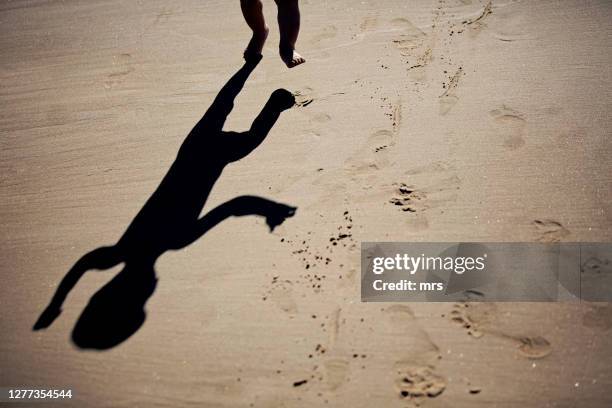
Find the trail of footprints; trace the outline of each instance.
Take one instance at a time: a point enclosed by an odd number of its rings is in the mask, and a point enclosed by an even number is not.
[[[400,29],[401,33],[392,40],[406,66],[406,71],[410,74],[413,84],[413,91],[418,94],[423,86],[429,86],[432,82],[426,82],[427,76],[427,69],[434,60],[445,67],[442,74],[446,79],[441,81],[442,93],[439,97],[439,113],[443,116],[449,113],[459,100],[456,91],[460,78],[466,74],[462,64],[455,64],[450,56],[453,42],[467,30],[474,37],[487,25],[486,20],[494,12],[491,0],[477,8],[470,6],[471,2],[463,4],[471,10],[460,22],[456,21],[459,17],[453,13],[447,16],[445,0],[439,0],[428,32],[416,26],[406,19],[398,18],[392,20],[391,25]]]
[[[399,31],[391,41],[395,47],[406,66],[406,71],[410,74],[413,91],[418,95],[423,86],[429,86],[432,82],[427,80],[427,68],[435,61],[444,67],[442,76],[447,79],[441,81],[442,93],[439,97],[440,115],[447,115],[460,98],[455,94],[460,78],[466,74],[462,64],[456,64],[450,56],[453,42],[466,31],[473,37],[486,27],[488,18],[493,12],[493,6],[492,1],[471,6],[471,2],[464,2],[465,8],[463,18],[455,13],[447,14],[446,0],[439,0],[429,29],[418,27],[407,19],[401,17],[392,19],[389,24],[391,31]],[[360,27],[361,35],[366,32],[373,31],[377,25],[377,18],[369,18],[363,21]],[[381,69],[389,69],[389,64],[379,61]]]
[[[413,312],[407,305],[396,305],[381,309],[384,318],[395,327],[399,326],[403,330],[420,332],[417,348],[396,361],[393,365],[394,380],[392,384],[393,390],[401,401],[409,401],[418,406],[428,399],[437,398],[445,391],[447,384],[446,378],[437,372],[436,366],[441,357],[438,348],[424,331],[418,327]],[[323,390],[334,392],[350,381],[351,370],[357,368],[362,370],[366,369],[368,355],[352,347],[338,355],[328,357],[329,348],[318,342],[307,358],[315,361],[310,375],[292,383],[294,387],[298,387],[313,383],[318,383],[324,386]],[[340,317],[341,310],[337,309],[330,316],[324,316],[328,324],[322,324],[321,327],[327,326],[331,332],[329,346],[333,347],[341,325],[346,324],[346,319]],[[365,324],[365,319],[361,318],[360,323]],[[410,353],[417,353],[418,357]],[[318,396],[323,397],[321,392]]]
[[[292,254],[299,259],[304,271],[295,282],[273,277],[270,290],[264,295],[264,301],[268,298],[276,303],[280,309],[290,314],[297,314],[297,307],[292,297],[293,285],[301,284],[317,293],[323,290],[328,276],[324,271],[326,266],[333,265],[332,255],[336,248],[356,249],[356,244],[352,234],[353,223],[347,210],[343,215],[344,221],[330,237],[324,250],[318,250],[312,247],[312,233],[308,232],[306,237],[282,238],[280,241],[292,247]],[[454,305],[450,315],[450,320],[460,325],[469,336],[478,339],[487,334],[509,339],[516,343],[518,353],[527,358],[534,359],[544,358],[552,352],[552,345],[542,336],[513,336],[488,330],[487,325],[495,314],[495,309],[483,304],[458,303]],[[446,379],[437,372],[435,358],[425,362],[415,363],[408,360],[398,360],[395,364],[395,389],[400,399],[409,400],[417,405],[430,398],[435,398],[442,394],[446,387]],[[382,106],[390,123],[389,128],[374,132],[359,151],[347,163],[358,169],[369,171],[380,169],[389,164],[384,155],[396,142],[401,126],[402,103],[399,98],[392,102],[386,97],[381,97]],[[433,61],[437,34],[433,32],[442,13],[439,13],[432,25],[432,34],[428,35],[405,19],[393,19],[393,26],[402,27],[402,32],[393,42],[402,57],[406,58],[406,71],[423,70]],[[325,381],[329,390],[334,391],[348,381],[351,366],[350,358],[333,357],[313,366],[313,373],[309,378],[294,381],[293,387],[301,387],[315,380]],[[516,149],[524,145],[525,120],[521,114],[503,106],[490,112],[493,121],[502,129],[503,145],[509,149]],[[388,201],[402,212],[411,213],[421,212],[431,208],[430,199],[432,192],[422,190],[405,183],[395,183],[393,197]],[[441,83],[442,91],[439,97],[441,115],[447,115],[458,101],[456,91],[465,72],[463,66],[454,64],[448,57],[440,56],[447,66],[443,73],[446,79]],[[474,36],[486,26],[486,20],[492,13],[492,2],[487,2],[479,14],[458,24],[450,23],[448,36],[453,37],[469,30]],[[557,242],[570,233],[560,223],[550,220],[535,220],[532,224],[542,242]],[[340,309],[325,317],[328,323],[320,323],[323,330],[330,329],[330,347],[335,342],[340,326]],[[296,106],[307,107],[313,100],[308,91],[296,94]],[[318,342],[307,358],[324,357],[327,348]],[[375,28],[378,24],[375,17],[362,22],[361,28],[362,33]],[[333,27],[315,38],[315,43],[335,36],[336,31]],[[354,360],[366,359],[366,354],[356,352],[351,355]],[[473,394],[481,391],[476,387],[470,387],[469,392]],[[459,188],[456,181],[451,184],[452,189]],[[447,186],[438,191],[451,189]],[[381,64],[382,69],[389,68]]]
[[[393,387],[399,400],[409,402],[414,406],[420,406],[428,400],[437,398],[444,393],[448,385],[447,380],[437,369],[438,361],[442,358],[438,348],[418,325],[411,308],[404,305],[395,305],[381,309],[388,318],[393,326],[409,330],[413,333],[421,331],[425,337],[416,341],[414,353],[401,357],[393,364],[394,376]],[[449,317],[454,322],[459,323],[472,337],[479,338],[486,334],[514,341],[519,355],[532,360],[546,358],[552,351],[552,346],[548,340],[540,336],[515,336],[497,332],[487,328],[495,320],[497,311],[495,304],[461,302],[454,305]],[[354,350],[351,355],[327,357],[329,348],[318,342],[307,357],[309,359],[323,359],[313,365],[311,374],[301,379],[296,379],[293,383],[293,387],[300,387],[315,383],[323,385],[323,390],[334,392],[350,381],[351,367],[360,366],[366,368],[367,355]],[[329,345],[333,348],[341,324],[346,321],[340,318],[340,308],[328,316],[323,316],[327,323],[322,323],[321,327],[328,327],[331,332]],[[470,394],[479,394],[483,389],[467,381],[465,390]],[[317,394],[323,399],[323,393]]]

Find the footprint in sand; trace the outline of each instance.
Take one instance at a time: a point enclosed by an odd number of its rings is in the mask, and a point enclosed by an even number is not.
[[[480,338],[485,334],[486,326],[491,324],[494,321],[497,309],[494,303],[455,303],[450,313],[450,320],[461,325],[468,335],[475,338]]]
[[[534,220],[532,224],[536,231],[538,235],[537,242],[551,243],[555,242],[559,242],[570,234],[570,231],[565,228],[562,224],[556,221],[544,219],[545,220]]]
[[[371,134],[361,148],[360,148],[346,160],[346,166],[355,174],[367,173],[373,170],[379,170],[388,166],[390,162],[388,155],[388,150],[396,144],[396,137],[394,132],[389,130],[380,130]]]
[[[587,311],[583,314],[582,323],[585,327],[607,331],[612,328],[612,304],[606,303],[601,305],[595,304],[589,306]]]
[[[301,107],[305,107],[311,104],[314,100],[314,98],[312,98],[306,95],[304,95],[298,92],[296,92],[295,94],[294,92],[295,102],[295,106],[301,108]]]
[[[391,21],[392,26],[401,29],[401,33],[393,42],[399,51],[401,55],[406,57],[420,54],[418,49],[422,49],[426,35],[422,30],[417,27],[408,20],[403,18],[397,18]]]
[[[456,201],[457,197],[457,192],[460,188],[461,180],[455,175],[440,179],[435,183],[426,188],[420,187],[416,187],[416,184],[398,183],[393,184],[394,189],[392,193],[392,197],[387,202],[391,204],[400,211],[411,215],[405,218],[410,231],[421,231],[429,228],[429,222],[426,213],[435,209],[444,213],[444,208],[448,202]],[[384,194],[389,194],[388,189]]]
[[[376,153],[386,149],[394,146],[396,142],[393,132],[386,130],[380,130],[373,133],[368,139],[366,143],[366,148],[370,151]]]
[[[384,104],[380,107],[385,109],[384,115],[388,117],[391,125],[390,131],[395,135],[400,131],[402,122],[402,102],[400,98],[399,98],[393,102],[387,100],[387,98],[383,98]]]
[[[295,99],[295,106],[299,108],[309,106],[315,99],[315,95],[314,88],[306,87],[302,89],[294,92],[293,91],[293,95]]]
[[[113,57],[111,73],[107,74],[107,79],[104,83],[105,88],[109,89],[118,85],[122,83],[125,77],[134,71],[135,69],[132,63],[132,55],[128,53],[121,53],[123,54],[114,55]]]
[[[518,336],[506,334],[499,331],[494,328],[494,324],[498,317],[498,313],[497,306],[493,303],[456,303],[453,307],[449,315],[451,321],[459,324],[465,329],[467,334],[474,338],[480,338],[485,334],[512,341],[517,345],[519,354],[530,359],[540,359],[549,355],[552,351],[552,347],[549,341],[543,337],[539,336]]]
[[[330,26],[325,27],[321,32],[314,35],[311,41],[313,45],[315,45],[325,40],[331,39],[335,37],[336,37],[338,29],[334,25],[330,25]]]
[[[417,176],[423,174],[427,174],[425,175],[436,173],[442,173],[450,171],[455,170],[454,166],[446,162],[438,161],[409,169],[404,172],[405,175],[410,176]]]
[[[335,391],[348,381],[349,375],[349,370],[350,366],[347,360],[339,358],[334,358],[327,360],[323,363],[325,371],[325,381],[328,387],[331,391]]]
[[[459,67],[451,77],[447,81],[443,83],[444,92],[439,98],[439,102],[440,106],[439,111],[442,116],[446,115],[455,105],[459,99],[456,95],[456,91],[461,77],[465,74],[462,67]]]
[[[384,309],[384,313],[388,319],[388,326],[387,333],[394,336],[402,337],[406,339],[410,338],[411,347],[410,351],[406,350],[402,359],[397,362],[397,365],[424,366],[434,366],[440,358],[440,352],[438,347],[432,340],[426,331],[421,328],[411,308],[406,305],[393,305]]]
[[[131,54],[127,53],[121,53],[123,54],[113,55],[113,72],[107,76],[112,77],[117,77],[126,75],[134,71],[134,68],[131,63],[132,58]]]
[[[393,43],[399,52],[400,55],[405,61],[407,71],[411,79],[416,83],[423,83],[426,79],[426,68],[433,59],[433,39],[428,40],[427,35],[420,29],[414,25],[408,20],[402,18],[398,18],[391,21],[391,24],[401,31],[393,40]]]
[[[424,35],[424,33],[409,20],[403,17],[399,17],[391,20],[391,26],[395,28],[403,30],[405,35],[411,33],[415,35]]]
[[[378,24],[378,20],[377,17],[373,16],[369,16],[365,18],[364,18],[359,27],[359,28],[362,33],[364,32],[371,31],[376,28]]]
[[[408,65],[407,69],[410,70],[426,67],[433,59],[433,50],[431,47],[427,47],[420,52],[417,56],[410,61],[408,61]]]
[[[269,299],[284,312],[290,315],[294,315],[298,313],[298,308],[293,296],[293,291],[291,287],[291,283],[288,281],[279,281],[275,277],[272,282],[274,286],[268,291],[264,297],[264,300]]]
[[[404,34],[399,35],[393,42],[399,51],[401,55],[405,57],[409,57],[417,55],[422,55],[425,53],[422,51],[425,34],[419,30],[419,32],[410,33]],[[429,48],[425,48],[425,50],[432,50]]]
[[[390,124],[390,130],[385,129],[379,130],[370,135],[364,144],[353,154],[346,160],[346,166],[354,173],[358,175],[361,173],[367,173],[373,170],[379,170],[390,165],[390,161],[388,155],[388,150],[395,145],[402,123],[402,104],[400,99],[395,102],[388,104],[388,111],[384,114],[389,118]]]
[[[490,111],[490,115],[498,126],[496,131],[496,135],[501,138],[503,146],[511,150],[515,150],[521,147],[525,144],[524,138],[526,130],[526,121],[521,114],[505,106],[503,106],[498,109]]]
[[[501,7],[496,9],[496,17],[495,26],[493,27],[492,36],[497,39],[504,42],[512,42],[533,39],[533,36],[524,28],[530,25],[528,13],[517,13],[515,8],[511,7]]]
[[[316,122],[323,123],[327,122],[331,120],[331,116],[325,113],[317,113],[312,116],[312,120]]]
[[[329,99],[344,95],[347,93],[345,92],[336,92],[321,96],[316,93],[315,90],[309,87],[305,87],[304,89],[293,92],[293,95],[296,101],[294,106],[299,107],[305,107],[311,104],[314,100],[323,101],[329,100]],[[329,115],[325,115],[326,119],[323,120],[329,120]]]
[[[532,337],[523,337],[515,339],[520,343],[518,349],[521,355],[530,359],[540,359],[545,357],[549,355],[552,351],[552,347],[549,341],[543,337],[537,336]]]
[[[390,117],[392,132],[396,136],[401,128],[402,118],[402,104],[401,100],[397,100],[396,102],[390,105],[390,113],[386,114]]]
[[[587,249],[581,252],[582,259],[580,268],[581,274],[581,296],[583,300],[594,301],[609,301],[611,298],[609,289],[612,284],[612,262],[610,259],[612,256],[611,246],[607,245],[600,245],[597,250]]]
[[[596,255],[590,256],[581,264],[581,271],[585,277],[596,276],[604,274],[612,275],[612,262],[608,259],[600,255]]]
[[[400,399],[407,399],[416,404],[419,404],[430,398],[435,398],[441,395],[444,391],[447,384],[445,378],[435,372],[434,367],[430,366],[424,366],[412,365],[408,363],[396,363],[395,368],[397,376],[395,382],[396,391]]]
[[[395,190],[393,197],[388,201],[397,207],[404,212],[414,213],[423,212],[430,209],[437,208],[450,201],[454,201],[457,197],[456,191],[460,189],[459,185],[461,181],[456,175],[440,180],[435,184],[428,188],[418,188],[413,185],[405,183],[394,183]]]
[[[405,183],[400,183],[396,191],[396,195],[388,201],[398,207],[401,211],[414,213],[415,212],[423,210],[427,208],[423,202],[427,197],[423,192],[416,191],[414,187],[406,185]]]
[[[487,26],[486,21],[489,15],[493,13],[492,5],[492,1],[487,2],[483,8],[477,16],[469,18],[467,18],[461,22],[462,26],[466,29],[469,29],[471,34],[476,37],[481,30]]]
[[[413,323],[415,318],[414,313],[409,306],[401,305],[394,305],[385,309],[385,313],[389,316],[390,320],[393,325],[403,325],[401,324],[409,325]]]
[[[449,113],[452,108],[456,105],[459,99],[457,96],[453,95],[444,95],[439,97],[439,112],[441,116],[443,116]]]
[[[412,354],[394,362],[395,390],[401,400],[408,400],[417,405],[427,399],[439,396],[446,389],[446,380],[435,371],[435,367],[440,358],[439,348],[432,341],[428,334],[420,328],[411,307],[404,305],[393,305],[384,310],[389,319],[390,325],[396,335],[411,336]]]
[[[465,74],[462,67],[460,65],[455,72],[448,80],[448,82],[445,82],[444,85],[445,92],[441,96],[446,96],[454,94],[454,92],[456,89],[459,83],[461,77]]]

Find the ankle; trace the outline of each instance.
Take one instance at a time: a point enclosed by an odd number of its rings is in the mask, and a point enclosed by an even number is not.
[[[281,54],[288,54],[293,53],[293,52],[295,48],[294,44],[292,44],[288,42],[281,41],[279,44],[279,50]]]

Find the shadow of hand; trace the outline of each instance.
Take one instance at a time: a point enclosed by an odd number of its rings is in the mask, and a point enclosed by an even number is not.
[[[275,228],[283,223],[287,218],[292,217],[295,213],[297,208],[289,206],[282,204],[277,204],[277,208],[273,211],[266,215],[266,222],[272,233]]]
[[[260,197],[254,196],[242,196],[232,199],[233,214],[237,216],[252,215],[259,215],[266,218],[266,222],[271,232],[278,226],[282,224],[286,219],[295,215],[297,208]]]
[[[34,331],[44,329],[50,326],[61,313],[61,308],[54,305],[50,303],[42,313],[34,325],[33,328]]]

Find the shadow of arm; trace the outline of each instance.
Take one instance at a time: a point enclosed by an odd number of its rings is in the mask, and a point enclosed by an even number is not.
[[[279,225],[283,223],[287,218],[292,217],[295,213],[297,208],[260,197],[247,195],[237,197],[218,206],[213,209],[197,221],[197,225],[192,235],[189,239],[187,245],[197,240],[208,231],[224,220],[232,216],[241,216],[254,215],[261,216],[266,218],[266,222],[271,232]]]
[[[234,101],[236,97],[242,89],[246,81],[261,59],[261,57],[251,61],[247,61],[228,81],[219,92],[212,104],[199,122],[195,126],[193,131],[197,131],[205,125],[211,128],[220,130],[223,126],[227,117],[234,107]]]

